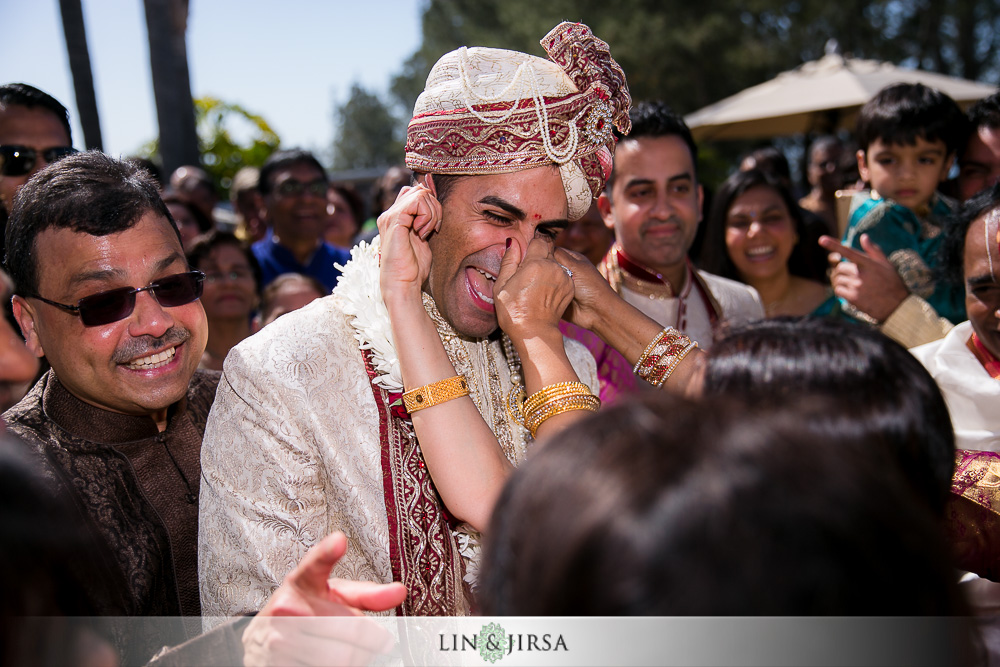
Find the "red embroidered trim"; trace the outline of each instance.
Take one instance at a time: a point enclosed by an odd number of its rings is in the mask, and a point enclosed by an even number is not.
[[[393,578],[407,586],[408,596],[396,610],[398,615],[415,616],[456,615],[466,613],[461,558],[444,511],[414,437],[410,437],[408,425],[394,417],[388,399],[388,392],[374,384],[376,374],[370,350],[361,350],[379,415],[379,433],[384,496],[389,532],[389,552]]]

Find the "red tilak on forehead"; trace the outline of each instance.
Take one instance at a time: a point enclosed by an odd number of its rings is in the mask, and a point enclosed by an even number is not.
[[[540,214],[537,214],[537,213],[533,215],[533,217],[535,220],[539,220],[541,218]]]

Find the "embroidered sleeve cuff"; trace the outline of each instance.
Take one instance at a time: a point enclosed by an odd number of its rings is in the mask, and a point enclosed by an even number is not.
[[[910,294],[882,324],[880,328],[883,333],[892,338],[907,348],[918,346],[944,337],[953,326],[946,318],[939,317],[934,308],[919,296]]]

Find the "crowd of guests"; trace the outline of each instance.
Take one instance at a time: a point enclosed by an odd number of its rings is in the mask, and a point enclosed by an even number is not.
[[[594,48],[594,35],[564,23],[542,41],[552,60],[481,48],[482,60],[536,67],[535,103],[546,105],[568,88],[608,118],[564,155],[554,153],[548,133],[523,139],[541,161],[512,169],[498,148],[489,169],[471,165],[457,134],[433,151],[422,142],[449,113],[504,144],[512,119],[466,113],[443,82],[456,67],[465,91],[481,57],[471,51],[445,55],[416,106],[404,164],[385,171],[368,206],[350,184],[335,183],[308,150],[281,150],[233,177],[226,208],[209,173],[189,165],[159,180],[154,165],[74,151],[65,107],[25,83],[0,86],[0,217],[4,222],[7,315],[0,330],[0,359],[8,432],[0,449],[0,609],[3,661],[181,664],[193,661],[362,660],[386,649],[387,637],[364,627],[353,634],[282,628],[274,618],[392,611],[398,614],[980,616],[953,648],[962,659],[995,653],[1000,552],[1000,92],[963,111],[944,94],[916,83],[887,86],[862,107],[854,137],[817,137],[806,154],[807,188],[794,193],[787,160],[774,146],[755,149],[707,196],[698,172],[698,147],[682,118],[661,101],[631,104],[623,74],[604,46],[593,51],[602,66],[569,80],[562,42]],[[36,616],[202,616],[206,628],[164,623],[138,638],[98,621],[39,623]],[[530,115],[513,83],[491,100]]]

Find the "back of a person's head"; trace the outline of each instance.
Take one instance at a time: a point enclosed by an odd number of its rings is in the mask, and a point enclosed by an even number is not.
[[[864,431],[888,451],[893,465],[898,465],[916,491],[935,512],[942,512],[949,492],[954,458],[954,435],[947,406],[932,376],[906,349],[879,332],[855,324],[823,318],[773,318],[752,323],[732,331],[714,345],[705,368],[704,392],[707,397],[729,396],[763,407],[782,403],[803,395],[834,397],[844,406],[845,412],[856,417],[855,430]],[[832,428],[831,424],[816,423],[815,428]]]
[[[938,90],[916,83],[897,83],[885,87],[863,106],[858,117],[855,136],[860,149],[866,151],[875,140],[881,140],[884,144],[915,145],[918,138],[930,142],[940,140],[945,144],[947,154],[953,154],[965,143],[967,135],[967,119],[953,99]]]
[[[274,177],[277,172],[297,164],[305,164],[316,169],[321,174],[323,179],[327,178],[325,170],[313,153],[302,149],[290,149],[273,152],[260,168],[257,187],[261,195],[268,195],[272,190]]]
[[[33,86],[22,83],[13,83],[0,86],[0,110],[8,106],[19,106],[31,109],[40,108],[50,111],[62,124],[71,143],[72,143],[72,132],[70,127],[68,110],[59,102],[55,98]]]
[[[917,502],[892,467],[885,467],[870,442],[847,443],[835,433],[819,434],[804,424],[811,415],[838,407],[820,399],[767,410],[720,398],[695,404],[655,393],[614,407],[579,422],[554,438],[514,473],[497,504],[485,547],[479,594],[485,615],[946,615],[962,612],[948,553],[934,517]]]
[[[19,191],[7,225],[5,266],[19,294],[36,293],[38,255],[33,246],[38,233],[50,228],[65,229],[95,236],[104,236],[122,232],[133,227],[146,213],[153,212],[167,219],[173,225],[172,217],[161,199],[157,184],[145,169],[128,161],[118,160],[97,151],[89,151],[68,156],[48,166],[29,180]]]

